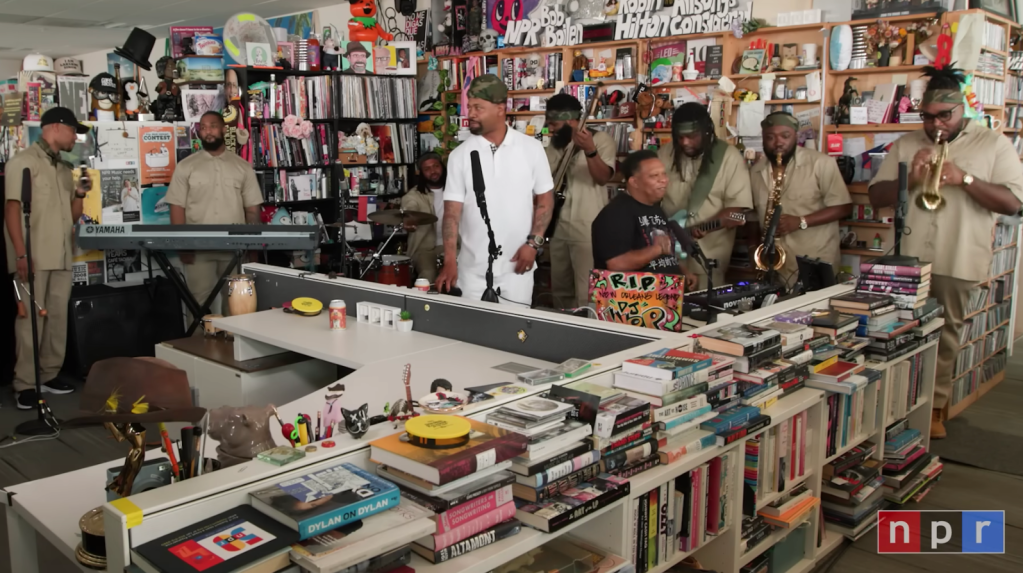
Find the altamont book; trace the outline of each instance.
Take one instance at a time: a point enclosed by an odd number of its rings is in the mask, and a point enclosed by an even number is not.
[[[486,423],[466,418],[471,427],[468,443],[462,446],[445,449],[432,449],[420,447],[403,440],[401,432],[370,442],[372,459],[420,478],[430,483],[441,485],[472,474],[483,467],[478,464],[485,462],[489,465],[500,463],[520,455],[525,451],[529,438],[521,434],[501,429]]]
[[[325,561],[328,556],[332,564],[350,563],[355,564],[421,537],[435,533],[436,523],[430,519],[432,512],[421,507],[411,501],[403,500],[399,505],[365,519],[312,537],[294,544],[292,550],[293,555],[310,559],[317,562]]]
[[[227,573],[237,571],[278,554],[299,540],[296,532],[250,506],[242,505],[138,546],[131,551],[159,570],[170,573],[202,571],[209,573]]]
[[[431,563],[441,563],[492,544],[517,534],[521,531],[521,523],[516,519],[511,519],[449,546],[435,551],[416,542],[411,545],[412,550]]]
[[[399,489],[394,485],[347,462],[315,473],[297,477],[262,490],[250,492],[252,506],[298,532],[300,539],[307,539],[313,536],[365,518],[398,505],[400,500]]]

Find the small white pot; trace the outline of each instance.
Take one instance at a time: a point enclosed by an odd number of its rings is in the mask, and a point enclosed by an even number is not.
[[[411,320],[398,320],[396,323],[398,331],[403,332],[412,332],[413,322],[415,321]]]

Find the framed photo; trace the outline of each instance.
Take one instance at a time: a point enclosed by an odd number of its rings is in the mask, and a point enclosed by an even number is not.
[[[765,54],[765,49],[748,49],[743,52],[740,67],[740,74],[759,74],[762,68]]]
[[[248,65],[255,67],[270,67],[274,66],[274,54],[271,54],[270,43],[246,42],[246,52]]]
[[[225,104],[224,93],[221,89],[196,89],[189,86],[182,86],[181,91],[182,103],[184,118],[186,122],[194,123],[199,121],[202,115],[208,111],[215,111],[219,112],[223,110]]]
[[[1016,17],[1015,0],[969,0],[969,8],[974,9],[981,9],[1010,19],[1015,21]]]
[[[281,57],[290,63],[293,69],[297,69],[297,63],[295,59],[295,47],[293,42],[278,42],[277,45],[279,57]]]

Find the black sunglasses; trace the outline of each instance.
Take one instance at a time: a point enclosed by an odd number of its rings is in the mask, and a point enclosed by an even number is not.
[[[934,122],[935,120],[939,120],[943,122],[946,122],[950,120],[955,110],[963,104],[958,104],[952,108],[935,114],[921,112],[921,118],[926,122]]]

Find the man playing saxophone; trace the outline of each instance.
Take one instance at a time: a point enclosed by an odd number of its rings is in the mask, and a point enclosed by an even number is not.
[[[851,198],[834,159],[817,151],[797,145],[798,120],[786,111],[768,114],[761,123],[765,155],[751,168],[751,185],[754,203],[762,226],[766,231],[767,217],[775,198],[783,209],[776,234],[776,243],[787,255],[783,267],[777,272],[789,287],[798,280],[797,256],[818,258],[831,264],[837,273],[840,258],[839,221],[848,217],[852,209]],[[776,189],[779,179],[783,183]]]
[[[924,74],[930,78],[922,102],[923,129],[909,133],[894,142],[869,188],[871,202],[876,208],[897,204],[898,184],[898,163],[909,163],[909,199],[906,220],[907,233],[902,238],[901,253],[933,264],[929,291],[944,307],[944,325],[939,344],[931,429],[931,438],[945,437],[944,410],[951,392],[954,364],[960,348],[959,339],[970,289],[988,276],[992,259],[992,230],[998,215],[1019,213],[1023,196],[1023,173],[1018,154],[1005,136],[963,116],[965,101],[961,88],[964,77],[959,70],[926,68]],[[918,197],[926,191],[931,200],[937,194],[944,198],[944,206],[933,210],[919,206]],[[941,166],[931,166],[937,153],[936,144],[944,148],[945,160]],[[930,178],[932,168],[940,169],[940,177]],[[938,189],[924,189],[929,179]]]

